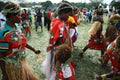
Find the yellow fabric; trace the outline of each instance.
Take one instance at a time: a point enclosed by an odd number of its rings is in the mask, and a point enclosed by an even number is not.
[[[107,80],[106,75],[107,74],[103,74],[102,76],[101,74],[102,80]]]
[[[72,24],[76,22],[75,21],[73,17],[69,16],[68,21],[72,23]]]

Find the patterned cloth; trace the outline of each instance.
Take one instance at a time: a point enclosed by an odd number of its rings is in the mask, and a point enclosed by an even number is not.
[[[114,49],[115,47],[115,41],[113,41],[109,46],[108,50],[106,52],[107,54],[103,57],[108,61],[109,59],[111,63],[111,67],[113,71],[115,71],[120,72],[120,63],[118,61],[118,55],[116,54],[120,53]]]
[[[8,55],[14,56],[14,53],[19,50],[24,50],[26,45],[26,39],[20,28],[19,28],[17,24],[15,24],[16,26],[16,30],[15,30],[6,23],[5,23],[3,28],[2,29],[1,31],[0,29],[0,40],[4,40],[4,41],[9,43],[9,48],[7,52],[5,53],[6,57]]]
[[[89,40],[88,42],[88,46],[89,45],[91,49],[100,50],[106,51],[105,50],[105,44],[103,40],[103,36],[102,33],[97,32],[98,34],[92,35]],[[101,36],[98,37],[97,35],[99,34]]]

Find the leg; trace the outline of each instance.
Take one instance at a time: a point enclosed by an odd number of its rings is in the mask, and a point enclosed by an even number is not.
[[[89,48],[89,45],[87,44],[79,55],[81,57],[83,57],[84,52]]]
[[[36,32],[37,32],[38,26],[35,27]]]
[[[40,23],[41,29],[42,33],[43,31],[42,21]]]
[[[39,27],[40,25],[41,31],[43,31],[42,26],[42,21],[39,21],[38,23]]]
[[[6,72],[5,66],[5,62],[2,60],[0,60],[0,66],[2,73],[3,77],[2,75],[2,80],[9,80]]]
[[[38,22],[35,22],[35,29],[37,33],[38,26]]]
[[[97,76],[96,79],[97,80],[107,80],[107,78],[113,78],[115,75],[115,73],[111,72],[109,73]]]
[[[49,32],[50,29],[50,24],[51,20],[49,18],[48,21],[48,28],[47,26]]]
[[[102,49],[101,52],[101,57],[104,55],[104,51]]]

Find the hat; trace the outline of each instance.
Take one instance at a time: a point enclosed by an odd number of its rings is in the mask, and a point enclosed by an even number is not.
[[[68,13],[72,11],[72,6],[67,3],[62,3],[58,8],[58,14],[60,14],[64,12],[64,13]]]

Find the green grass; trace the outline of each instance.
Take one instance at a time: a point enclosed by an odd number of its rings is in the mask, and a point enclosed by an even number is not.
[[[89,38],[88,33],[87,33],[90,28],[92,24],[93,23],[87,23],[85,24],[81,23],[78,28],[79,34],[78,39],[75,44],[75,48],[73,50],[73,59],[77,65],[75,68],[75,72],[76,80],[95,80],[95,76],[108,72],[109,72],[109,69],[103,69],[100,64],[98,60],[98,59],[100,56],[100,51],[92,50],[88,49],[85,53],[86,53],[84,57],[85,58],[80,59],[78,56],[78,55],[83,48],[86,44]],[[36,33],[34,28],[33,26],[32,34],[31,38],[28,41],[28,43],[34,47],[34,48],[39,49],[42,51],[40,55],[43,56],[43,60],[45,59],[46,49],[47,43],[48,45],[49,34],[47,30],[48,29],[44,27],[44,31],[43,32],[39,32],[41,31],[39,27],[38,33],[37,31]],[[27,58],[30,63],[30,64],[33,68],[36,73],[40,76],[41,80],[44,80],[44,76],[41,72],[40,67],[41,69],[41,62],[37,61],[38,60],[38,56],[34,55],[34,53],[29,50],[27,50]],[[103,33],[104,35],[107,25],[107,18],[108,17],[104,16],[104,20]]]
[[[100,56],[100,51],[92,50],[88,49],[85,53],[84,58],[80,59],[78,55],[79,55],[80,52],[84,47],[86,45],[89,38],[88,33],[87,33],[91,26],[91,23],[87,23],[85,24],[81,23],[78,28],[79,34],[78,39],[75,44],[75,46],[73,50],[73,59],[77,65],[75,68],[75,72],[76,80],[95,80],[95,76],[101,74],[108,72],[109,72],[109,69],[103,69],[100,64],[98,60],[98,59]],[[27,55],[27,59],[34,71],[34,72],[38,74],[41,80],[44,80],[44,76],[41,72],[40,67],[41,69],[41,64],[44,59],[45,59],[46,49],[48,42],[49,36],[49,32],[48,34],[47,28],[44,27],[44,29],[42,33],[39,27],[38,32],[35,31],[35,28],[33,24],[32,26],[32,36],[27,39],[28,43],[29,44],[34,47],[34,48],[39,49],[43,52],[40,53],[42,54],[36,55],[31,51],[27,49],[26,50]],[[103,29],[104,34],[105,32],[105,30],[107,26],[107,20],[106,16],[104,17],[105,21]],[[42,62],[41,60],[39,62],[39,57],[42,56]]]

